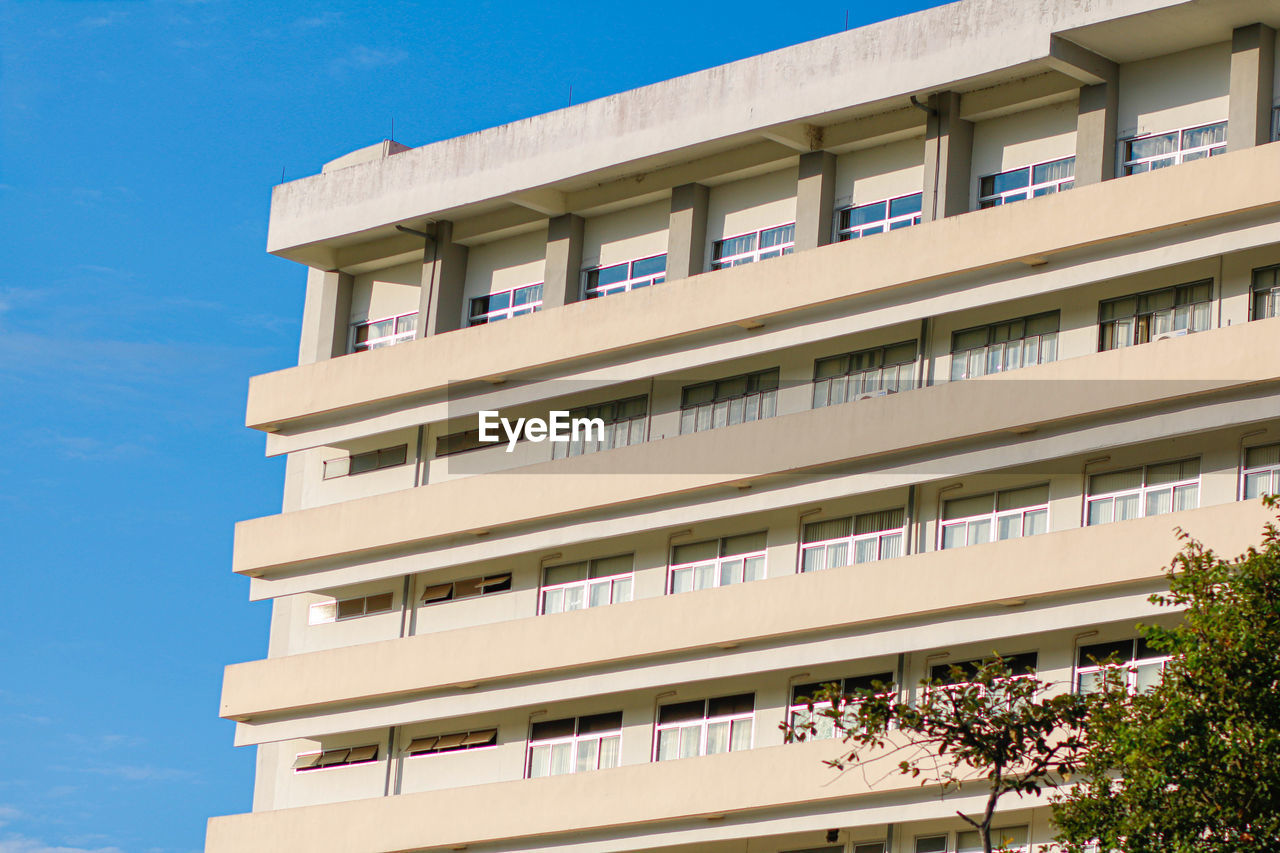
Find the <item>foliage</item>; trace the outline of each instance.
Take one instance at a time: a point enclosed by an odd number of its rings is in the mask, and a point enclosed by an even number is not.
[[[811,697],[807,718],[784,725],[789,739],[803,740],[831,727],[844,743],[844,753],[826,764],[841,770],[878,762],[888,755],[899,757],[897,771],[920,779],[922,784],[938,784],[943,791],[984,779],[988,793],[984,811],[978,816],[957,813],[978,832],[986,851],[992,851],[991,826],[998,802],[1007,794],[1036,795],[1074,773],[1085,749],[1080,727],[1087,714],[1089,699],[1070,692],[1050,694],[1045,683],[1030,675],[1012,673],[1007,663],[997,656],[973,668],[950,667],[950,683],[923,680],[915,703],[902,703],[889,685],[876,684],[872,689],[844,695],[832,686]]]
[[[1059,797],[1053,808],[1065,850],[1082,852],[1094,841],[1099,849],[1138,853],[1215,853],[1280,850],[1280,534],[1274,524],[1266,525],[1262,547],[1228,561],[1182,533],[1185,545],[1168,570],[1169,593],[1152,596],[1153,603],[1184,610],[1184,618],[1173,629],[1139,626],[1150,645],[1173,656],[1158,688],[1132,697],[1113,682],[1097,700],[1087,722],[1090,750],[1081,767],[1082,784]],[[1267,506],[1277,508],[1276,498],[1268,498]]]

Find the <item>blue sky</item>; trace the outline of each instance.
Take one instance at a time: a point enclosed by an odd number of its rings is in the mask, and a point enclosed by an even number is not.
[[[414,146],[535,114],[586,100],[813,38],[851,26],[912,11],[935,2],[701,5],[663,0],[645,4],[224,2],[217,0],[110,2],[0,0],[0,436],[0,551],[5,605],[0,627],[0,853],[192,851],[202,847],[206,817],[251,809],[253,750],[232,748],[232,725],[216,718],[222,666],[266,655],[268,607],[247,601],[247,582],[229,572],[233,522],[278,511],[283,462],[262,457],[263,438],[242,427],[247,378],[295,363],[305,272],[264,252],[270,186],[314,173],[328,160],[388,136]]]

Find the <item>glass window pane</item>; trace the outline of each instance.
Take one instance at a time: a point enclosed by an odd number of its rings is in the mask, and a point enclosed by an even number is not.
[[[550,775],[561,775],[571,772],[573,757],[573,746],[570,742],[551,745]]]
[[[1143,479],[1143,468],[1135,468],[1116,472],[1093,475],[1090,479],[1090,495],[1099,495],[1132,489],[1141,487]]]
[[[902,555],[903,534],[898,534],[892,534],[880,537],[880,559],[890,559],[898,557]]]
[[[597,769],[599,757],[598,753],[599,743],[596,739],[578,741],[574,772],[584,772]]]
[[[530,768],[529,772],[530,778],[537,778],[549,775],[550,769],[550,758],[551,746],[539,746],[531,747],[530,752]]]
[[[692,591],[693,571],[690,567],[673,572],[672,577],[672,593],[678,593]]]
[[[1047,532],[1047,524],[1048,510],[1036,510],[1025,513],[1024,518],[1023,536],[1037,535]]]
[[[706,563],[694,567],[694,590],[700,590],[710,588],[714,586],[716,576],[714,563]]]
[[[665,272],[667,256],[664,254],[649,258],[638,260],[632,263],[632,278],[646,277]]]
[[[1004,540],[1021,537],[1022,531],[1022,518],[1021,514],[1017,514],[999,517],[997,521],[998,525],[997,535],[999,540]]]
[[[679,728],[662,729],[659,733],[658,761],[673,759],[679,757],[680,732]]]
[[[1001,491],[998,496],[996,510],[1002,511],[1044,504],[1048,502],[1048,484],[1044,484],[1025,488]]]
[[[738,751],[750,748],[753,728],[753,721],[749,719],[732,720],[731,729],[730,751]]]
[[[981,544],[991,541],[991,519],[981,519],[968,522],[968,544]]]
[[[607,605],[610,604],[612,581],[604,581],[590,584],[589,589],[589,607],[594,607]]]
[[[549,586],[585,579],[587,575],[587,563],[583,562],[545,568],[544,583]]]
[[[862,563],[875,561],[878,557],[878,551],[879,539],[873,538],[861,540],[855,543],[855,563]]]
[[[1174,491],[1174,500],[1173,511],[1179,511],[1198,508],[1198,485],[1188,485],[1176,487]]]
[[[593,272],[592,277],[597,285],[607,285],[619,283],[629,278],[628,271],[629,264],[624,263],[602,268]]]
[[[1171,153],[1178,149],[1178,133],[1169,133],[1156,136],[1152,136],[1131,140],[1127,144],[1127,159],[1141,159]]]
[[[709,724],[707,728],[707,747],[706,754],[710,755],[729,751],[730,739],[730,722],[725,721]]]
[[[701,725],[694,725],[681,728],[680,749],[680,757],[695,757],[701,754],[701,741],[703,730]]]
[[[957,547],[963,547],[966,543],[966,537],[967,527],[963,522],[951,525],[945,526],[943,530],[942,548],[945,549]]]
[[[1115,498],[1115,520],[1120,521],[1128,520],[1139,517],[1140,499],[1138,494],[1131,494],[1129,495],[1119,496]]]
[[[869,223],[883,221],[886,217],[886,202],[882,201],[852,208],[848,213],[848,227],[858,227]]]
[[[889,216],[896,217],[911,214],[917,214],[921,212],[922,208],[922,194],[916,193],[911,195],[901,197],[890,201],[890,205]]]
[[[944,503],[944,510],[943,517],[947,520],[962,518],[992,512],[994,508],[994,494],[989,493],[970,497],[949,500]]]
[[[1172,489],[1167,488],[1147,492],[1145,506],[1145,516],[1151,516],[1163,514],[1170,512],[1172,508]]]
[[[745,561],[743,577],[745,581],[751,581],[763,579],[765,575],[765,558],[761,556],[749,558]]]
[[[618,603],[631,601],[632,597],[632,580],[629,578],[618,578],[613,581],[612,590],[612,603]]]
[[[1088,508],[1088,524],[1093,525],[1109,523],[1113,520],[1113,499],[1090,500]]]

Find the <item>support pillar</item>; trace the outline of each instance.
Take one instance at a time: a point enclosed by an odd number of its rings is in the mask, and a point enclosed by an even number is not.
[[[311,268],[308,273],[298,364],[308,364],[347,354],[353,278],[348,274]]]
[[[1117,146],[1118,85],[1114,80],[1099,84],[1082,86],[1080,90],[1078,107],[1074,183],[1078,187],[1096,183],[1116,177],[1115,159]]]
[[[969,210],[973,130],[972,123],[960,118],[960,94],[953,92],[945,92],[930,96],[928,103],[930,111],[926,127],[922,221],[930,221],[964,213]]]
[[[709,201],[709,187],[695,183],[690,183],[672,188],[666,279],[672,281],[703,273]]]
[[[463,297],[468,256],[468,247],[452,242],[453,223],[443,219],[430,227],[425,246],[420,291],[418,323],[416,337],[420,338],[458,329],[463,325]]]
[[[1274,61],[1276,31],[1260,22],[1233,30],[1230,71],[1227,146],[1229,152],[1268,143],[1271,138],[1271,117],[1274,92]]]
[[[580,300],[581,295],[580,280],[582,265],[585,220],[576,214],[564,214],[550,219],[548,225],[542,304],[542,311]]]
[[[802,154],[799,159],[796,200],[795,248],[800,251],[828,244],[831,240],[833,228],[836,159],[834,154],[824,151],[815,151]]]

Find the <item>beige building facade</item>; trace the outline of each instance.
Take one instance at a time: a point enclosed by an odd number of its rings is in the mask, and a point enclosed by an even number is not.
[[[478,133],[413,149],[389,141],[352,153],[274,191],[267,249],[308,268],[299,365],[251,380],[246,421],[287,464],[282,513],[238,524],[232,566],[273,609],[267,657],[227,667],[220,714],[236,722],[235,745],[257,748],[253,812],[210,820],[207,851],[650,851],[730,853],[933,853],[976,849],[956,811],[978,810],[980,788],[940,797],[882,762],[841,776],[823,766],[838,741],[784,742],[815,684],[893,683],[905,699],[948,664],[1013,654],[1060,690],[1089,689],[1092,650],[1120,649],[1135,690],[1158,676],[1160,661],[1134,641],[1136,621],[1172,618],[1148,603],[1184,529],[1223,553],[1244,549],[1268,517],[1257,496],[1280,490],[1280,148],[1277,133],[1279,0],[965,0]],[[591,440],[485,442],[478,427],[489,410],[514,420],[563,411],[604,424]],[[1046,851],[1054,833],[1044,801],[1013,801],[997,822],[1016,850]]]

